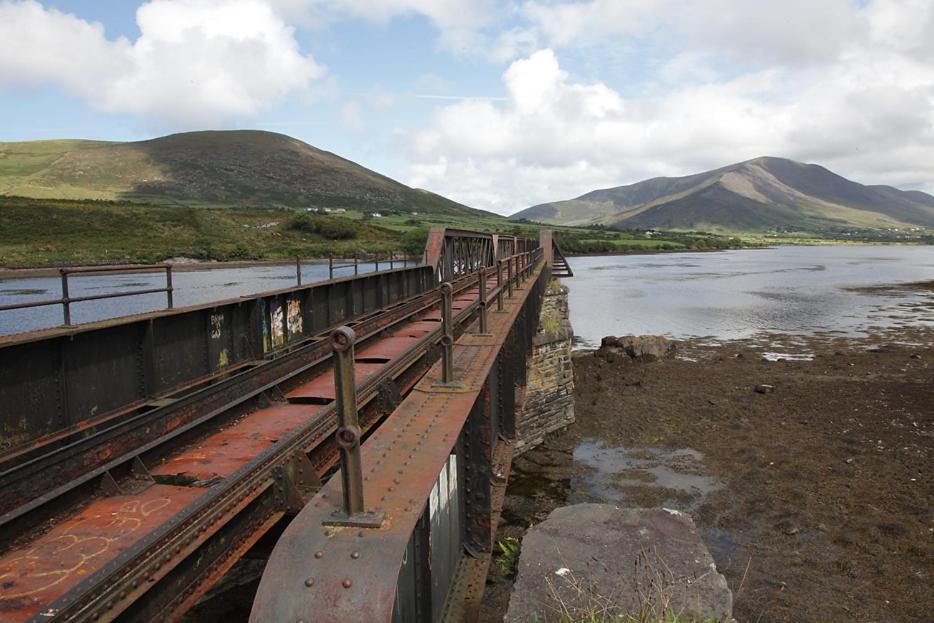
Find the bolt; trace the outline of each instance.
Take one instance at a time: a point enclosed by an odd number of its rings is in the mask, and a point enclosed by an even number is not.
[[[319,559],[323,557],[323,552],[321,551],[317,551],[314,553],[314,557],[317,559]]]
[[[304,581],[304,585],[307,587],[312,587],[314,584],[314,578],[309,577]]]
[[[360,558],[360,553],[356,551],[355,551],[351,553],[351,558],[355,560]]]
[[[352,581],[349,579],[343,579],[342,584],[343,588],[348,589],[352,586]]]

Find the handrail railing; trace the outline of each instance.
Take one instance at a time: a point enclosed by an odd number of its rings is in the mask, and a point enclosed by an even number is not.
[[[75,303],[165,292],[167,309],[172,309],[174,304],[173,297],[172,264],[153,264],[151,265],[123,265],[63,268],[59,269],[62,293],[61,298],[0,305],[0,311],[4,311],[56,305],[63,305],[63,317],[65,326],[71,326],[71,305]],[[69,293],[69,275],[75,275],[101,273],[117,273],[128,274],[155,271],[165,271],[166,283],[165,287],[107,293],[103,294],[71,297]]]
[[[335,264],[333,255],[328,255],[329,278],[333,280],[335,272],[340,269],[346,269],[353,268],[353,275],[359,274],[359,266],[366,264],[373,263],[375,272],[379,271],[381,261],[385,264],[389,263],[389,269],[391,270],[401,263],[401,267],[406,268],[410,264],[417,265],[419,261],[410,258],[408,254],[402,254],[400,258],[398,252],[392,251],[387,254],[385,259],[381,260],[380,257],[379,253],[372,254],[368,260],[364,259],[362,260],[356,252],[353,255],[353,263],[349,262],[342,264]]]
[[[445,350],[453,345],[452,314],[456,314],[455,327],[466,317],[478,319],[460,354],[445,354],[362,447],[353,464],[342,461],[341,477],[332,478],[302,509],[277,542],[265,570],[253,606],[250,621],[370,621],[386,623],[459,619],[454,613],[478,607],[479,593],[470,593],[483,584],[492,551],[497,520],[508,475],[515,433],[516,388],[526,384],[526,363],[549,270],[542,247],[497,260],[494,275],[481,266],[476,277],[497,282],[491,289],[478,285],[476,302],[454,313],[450,308],[450,291],[443,286],[438,290],[444,304],[440,314]],[[483,328],[482,316],[487,305],[505,297],[504,313]],[[373,500],[372,506],[352,506],[348,500]],[[359,470],[364,477],[356,482],[349,477]],[[380,513],[379,522],[370,515],[372,511]],[[355,378],[349,371],[342,378]],[[348,447],[357,441],[348,437]]]

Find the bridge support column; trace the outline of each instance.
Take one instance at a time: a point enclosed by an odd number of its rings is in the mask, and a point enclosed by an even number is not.
[[[528,366],[528,376],[524,403],[517,422],[518,433],[515,453],[519,454],[542,443],[548,434],[562,429],[574,422],[573,371],[571,354],[573,333],[568,314],[567,288],[556,281],[552,281],[546,291],[539,319],[539,329],[534,338],[532,351]]]

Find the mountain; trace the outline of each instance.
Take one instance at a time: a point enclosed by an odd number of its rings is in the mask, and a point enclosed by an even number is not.
[[[867,186],[851,181],[815,164],[806,164],[783,158],[762,157],[703,173],[677,178],[655,178],[629,185],[593,191],[571,200],[541,204],[526,209],[509,217],[551,224],[578,225],[598,224],[625,229],[678,229],[720,231],[798,230],[815,232],[854,229],[879,229],[918,226],[934,228],[934,196],[918,191],[904,191],[888,186]]]
[[[65,199],[127,199],[159,204],[189,204],[225,206],[337,207],[460,215],[486,214],[430,192],[409,187],[348,160],[285,135],[261,131],[206,131],[176,134],[141,142],[109,142],[70,140],[0,143],[0,195]]]

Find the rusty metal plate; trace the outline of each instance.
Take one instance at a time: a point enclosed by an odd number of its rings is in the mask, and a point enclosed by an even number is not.
[[[420,341],[418,337],[402,336],[393,336],[378,340],[378,341],[356,352],[355,357],[356,362],[377,361],[389,361],[407,351]]]
[[[422,337],[440,328],[440,313],[437,320],[427,320],[423,317],[421,320],[407,324],[403,327],[395,331],[392,335],[395,336]]]
[[[96,500],[81,512],[58,525],[41,537],[22,547],[6,553],[0,560],[0,619],[6,623],[26,621],[43,610],[44,604],[49,604],[145,537],[151,531],[203,494],[206,490],[164,485],[154,485],[137,494],[118,496]]]
[[[420,319],[423,321],[428,321],[441,322],[442,318],[440,309],[436,309],[428,312]]]
[[[156,477],[177,477],[195,484],[209,484],[218,478],[226,477],[259,455],[288,433],[301,427],[326,409],[323,405],[290,404],[278,405],[257,411],[234,425],[209,437],[197,446],[170,458],[149,471]]]
[[[333,369],[300,386],[286,394],[287,401],[294,403],[318,403],[324,401],[332,401],[336,399]],[[384,366],[379,363],[360,363],[355,365],[355,381],[358,386],[368,378],[377,374]]]

